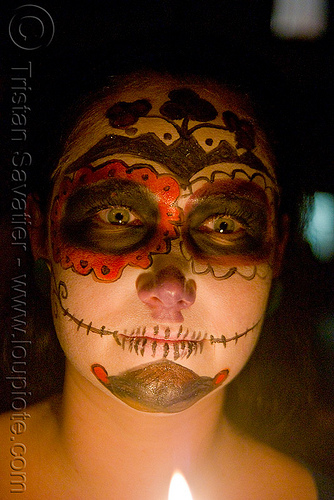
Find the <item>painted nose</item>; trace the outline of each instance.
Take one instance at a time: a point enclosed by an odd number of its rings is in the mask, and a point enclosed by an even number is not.
[[[145,304],[151,309],[153,319],[160,321],[173,322],[183,322],[183,317],[181,310],[188,308],[194,303],[196,296],[196,285],[194,279],[186,280],[184,276],[180,270],[173,266],[168,266],[159,271],[157,274],[151,273],[144,273],[139,276],[137,280],[137,292],[140,299]]]

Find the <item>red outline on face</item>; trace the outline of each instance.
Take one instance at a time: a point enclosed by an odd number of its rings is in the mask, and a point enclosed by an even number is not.
[[[65,177],[61,183],[57,195],[54,200],[51,212],[51,236],[54,260],[65,269],[71,268],[81,275],[87,275],[93,270],[96,277],[100,280],[111,282],[117,280],[121,275],[124,268],[128,265],[146,269],[151,265],[151,255],[164,253],[168,252],[170,240],[179,237],[174,224],[180,221],[180,210],[175,203],[180,194],[180,187],[175,179],[167,175],[158,175],[148,168],[130,168],[124,161],[114,160],[109,162],[104,166],[95,170],[91,167],[84,167],[75,172],[73,178]],[[76,189],[82,186],[92,184],[111,177],[129,180],[146,186],[157,198],[160,219],[155,235],[146,246],[124,255],[108,255],[74,247],[68,244],[61,239],[60,225],[67,199]]]

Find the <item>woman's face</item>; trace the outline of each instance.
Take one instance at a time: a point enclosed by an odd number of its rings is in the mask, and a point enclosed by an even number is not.
[[[105,99],[79,125],[66,157],[58,168],[49,216],[49,254],[52,270],[52,304],[56,331],[67,358],[78,371],[99,389],[137,409],[150,412],[176,412],[184,410],[212,391],[222,387],[238,374],[253,350],[261,328],[275,265],[277,245],[276,216],[278,193],[274,172],[261,136],[231,95],[200,87],[166,83],[124,92]]]

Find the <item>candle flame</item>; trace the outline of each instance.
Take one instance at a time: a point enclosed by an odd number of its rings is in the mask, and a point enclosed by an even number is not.
[[[180,472],[176,471],[173,475],[171,481],[169,491],[168,500],[193,500],[188,484],[184,477]]]

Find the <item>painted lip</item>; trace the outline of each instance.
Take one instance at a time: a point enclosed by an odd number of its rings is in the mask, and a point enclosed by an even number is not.
[[[201,341],[170,338],[166,339],[166,338],[142,336],[131,336],[131,337],[121,334],[119,334],[115,337],[116,343],[121,346],[123,350],[128,349],[131,353],[132,349],[136,354],[144,356],[146,349],[152,354],[152,357],[159,356],[166,358],[169,356],[173,357],[175,361],[180,358],[188,358],[193,354],[202,353],[204,345],[205,339],[199,340]]]
[[[119,331],[118,336],[127,340],[144,338],[150,340],[160,342],[167,342],[172,343],[186,341],[196,342],[199,343],[207,339],[208,334],[200,331],[192,331],[182,325],[177,329],[157,324],[156,326],[148,328],[146,326],[133,329],[130,334],[125,329],[123,332]]]
[[[173,413],[181,411],[191,406],[200,399],[221,385],[226,379],[229,373],[228,369],[221,370],[215,377],[200,376],[188,368],[168,360],[162,359],[127,371],[116,376],[109,376],[106,370],[102,365],[96,364],[92,365],[91,369],[96,378],[114,395],[130,406],[142,411],[153,412]]]

